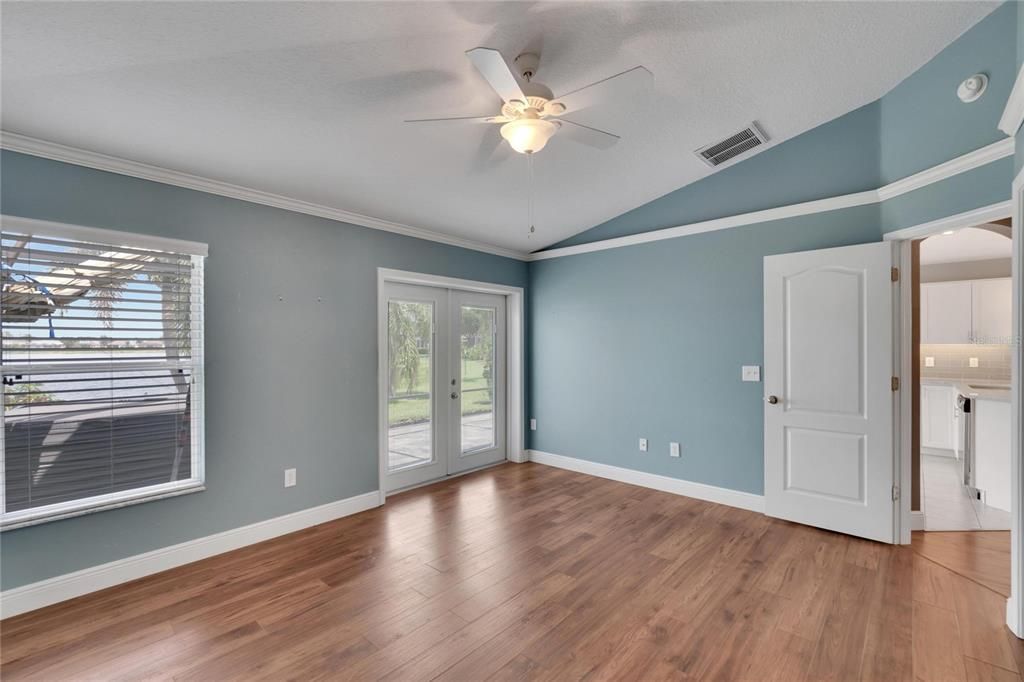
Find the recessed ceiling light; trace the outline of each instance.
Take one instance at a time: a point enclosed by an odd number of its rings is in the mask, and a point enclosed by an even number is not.
[[[983,95],[987,88],[989,78],[983,73],[977,73],[964,80],[958,87],[957,91],[957,95],[962,102],[969,103],[976,101]]]
[[[947,230],[942,232],[942,235],[947,236],[955,234],[955,231],[953,230]]]

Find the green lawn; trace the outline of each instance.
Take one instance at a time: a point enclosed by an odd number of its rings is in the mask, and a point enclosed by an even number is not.
[[[426,395],[430,378],[429,359],[423,358],[420,363],[417,381],[410,392],[407,386],[402,386],[395,397],[389,400],[389,426],[424,421],[429,417],[429,399]],[[473,390],[487,388],[487,379],[483,376],[484,362],[479,360],[463,360],[462,365],[463,387],[462,412],[464,416],[488,412],[492,407],[488,390]]]

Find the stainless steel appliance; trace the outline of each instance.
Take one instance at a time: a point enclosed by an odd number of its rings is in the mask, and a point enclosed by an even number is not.
[[[962,454],[961,460],[963,473],[962,482],[968,495],[972,499],[978,499],[978,491],[976,486],[975,465],[973,402],[971,397],[959,394],[957,398],[957,409],[960,416],[959,439],[958,448]]]

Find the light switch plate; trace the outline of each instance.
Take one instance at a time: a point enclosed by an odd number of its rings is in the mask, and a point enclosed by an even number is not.
[[[284,487],[292,487],[296,485],[296,468],[291,468],[284,471]]]
[[[925,356],[925,366],[928,367],[934,367],[935,365],[935,358],[932,356]]]
[[[644,438],[639,438],[639,450],[642,452],[648,452],[648,439]]]
[[[760,382],[760,366],[742,366],[742,381],[747,382]]]
[[[978,368],[979,366],[979,359],[976,357],[970,357],[969,360],[969,367],[974,368]]]
[[[670,457],[676,457],[676,458],[680,457],[680,446],[678,442],[670,442]]]
[[[530,425],[530,430],[534,432],[537,428],[537,421],[535,418],[531,418],[529,423]]]

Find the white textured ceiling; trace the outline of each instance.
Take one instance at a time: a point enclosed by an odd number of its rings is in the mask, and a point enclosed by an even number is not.
[[[920,249],[920,264],[935,264],[1006,258],[1010,259],[1012,255],[1011,239],[996,232],[985,229],[967,228],[956,231],[953,235],[939,234],[923,240]]]
[[[998,3],[855,2],[851,3],[603,3],[191,2],[2,3],[2,128],[10,131],[517,250],[537,250],[710,174],[691,151],[756,119],[777,143],[880,97],[994,8]],[[476,45],[497,48],[510,60],[528,48],[542,53],[537,78],[559,94],[640,64],[654,72],[654,91],[640,101],[616,101],[578,113],[574,120],[622,135],[612,150],[597,151],[557,137],[536,158],[537,234],[527,239],[527,163],[504,145],[488,156],[497,126],[418,128],[401,122],[409,117],[497,114],[500,102],[462,53]]]

